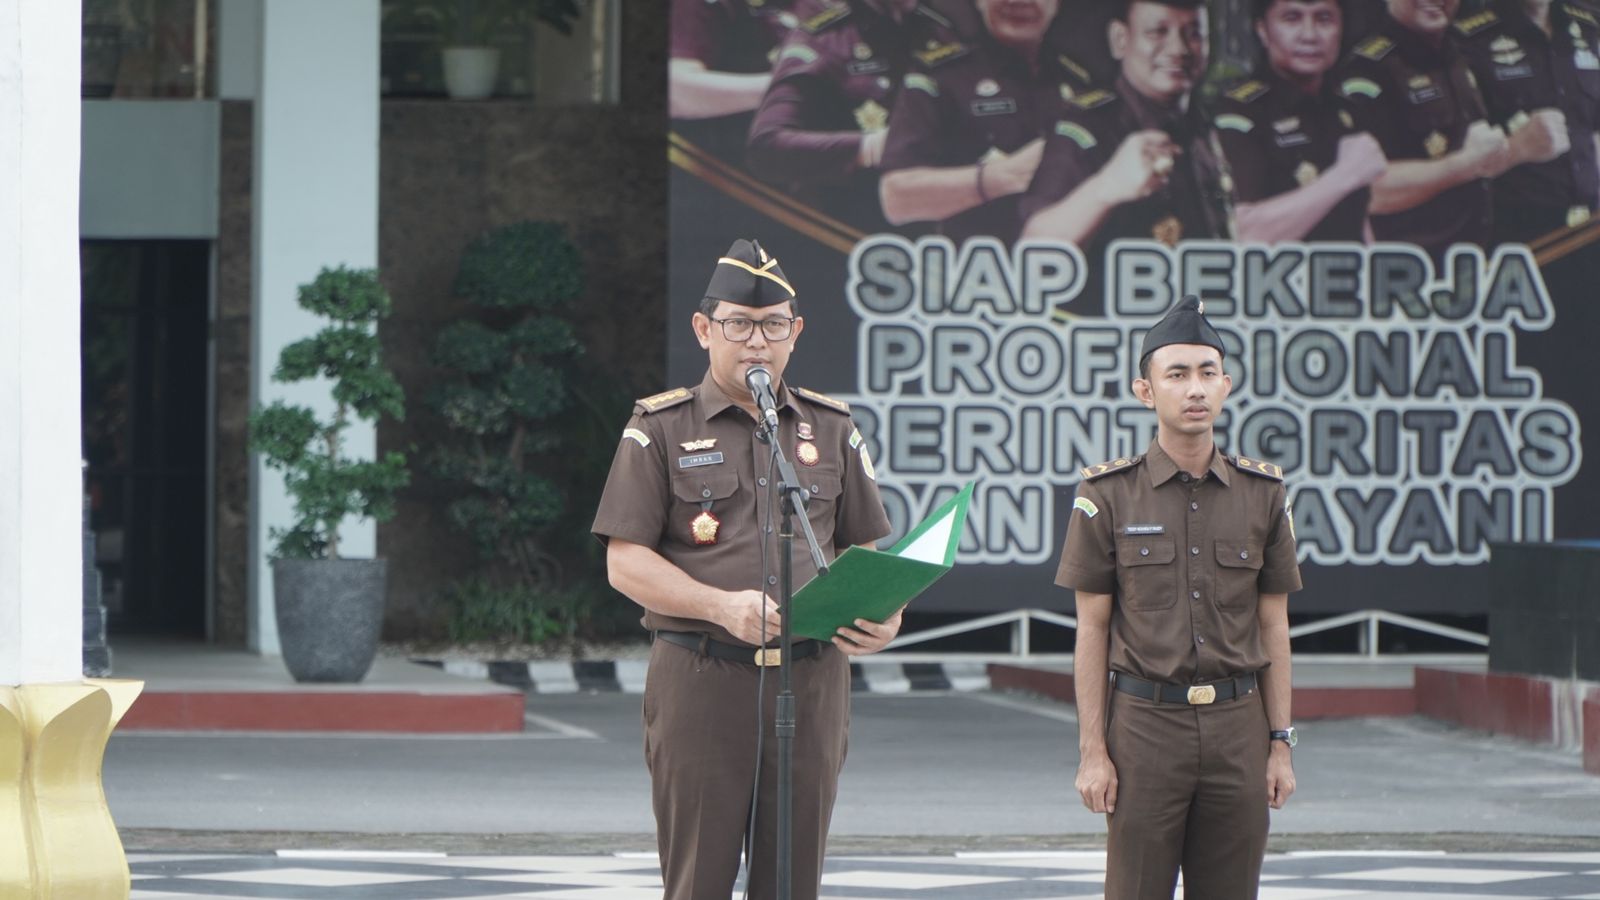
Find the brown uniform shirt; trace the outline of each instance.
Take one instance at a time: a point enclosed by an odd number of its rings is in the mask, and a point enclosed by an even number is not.
[[[1500,239],[1526,241],[1556,229],[1585,222],[1600,200],[1600,173],[1597,169],[1595,135],[1600,129],[1600,12],[1568,0],[1550,4],[1550,36],[1523,13],[1520,3],[1500,1],[1487,10],[1461,20],[1454,26],[1493,123],[1513,130],[1531,111],[1553,107],[1563,111],[1572,149],[1548,162],[1516,166],[1494,180],[1495,230]]]
[[[1322,94],[1309,94],[1279,76],[1265,65],[1255,77],[1225,92],[1219,99],[1213,123],[1232,179],[1236,202],[1260,203],[1311,183],[1337,161],[1339,140],[1352,132],[1350,116],[1327,83]],[[1307,234],[1304,240],[1363,242],[1370,192],[1366,187],[1346,195]]]
[[[1065,588],[1113,596],[1108,663],[1110,670],[1164,683],[1198,683],[1261,670],[1269,661],[1260,641],[1257,607],[1260,595],[1298,591],[1301,582],[1284,486],[1276,466],[1215,453],[1205,477],[1197,479],[1180,469],[1155,441],[1146,454],[1085,469],[1071,516],[1055,583]]]
[[[950,168],[974,165],[998,152],[1012,154],[1043,134],[1059,115],[1064,100],[1086,89],[1086,70],[1046,44],[1035,66],[1015,51],[995,41],[986,33],[968,40],[943,44],[916,52],[893,111],[881,166],[884,172],[919,167]],[[988,235],[1010,244],[1020,229],[1016,195],[997,198],[940,222],[937,229],[957,244],[971,237]]]
[[[1461,148],[1470,123],[1487,118],[1484,103],[1465,59],[1458,51],[1454,35],[1447,31],[1438,48],[1385,13],[1375,33],[1357,42],[1336,76],[1339,92],[1348,105],[1355,129],[1375,135],[1389,161],[1437,159]],[[1479,178],[1443,191],[1419,206],[1396,213],[1372,216],[1370,221],[1377,240],[1417,243],[1439,263],[1450,245],[1460,243],[1486,244],[1490,241],[1491,213],[1488,181]]]
[[[652,548],[695,580],[722,590],[764,589],[777,597],[779,509],[769,505],[769,446],[755,438],[755,421],[722,392],[708,372],[699,387],[671,391],[639,401],[620,441],[591,531],[603,541],[618,538]],[[877,489],[872,462],[844,404],[815,393],[782,388],[779,413],[781,446],[810,494],[806,511],[823,552],[831,559],[840,548],[873,542],[889,533],[890,526]],[[677,618],[647,610],[642,622],[647,629],[709,633],[714,639],[743,644],[724,629],[709,622]],[[797,526],[792,562],[796,590],[816,573]],[[697,540],[692,523],[704,511],[719,521],[713,541]],[[762,544],[766,545],[767,584],[762,584]]]
[[[1089,266],[1098,269],[1106,245],[1116,238],[1155,239],[1174,246],[1179,240],[1229,237],[1230,232],[1224,174],[1208,120],[1193,103],[1185,110],[1163,108],[1143,97],[1120,77],[1114,90],[1096,90],[1075,97],[1065,104],[1065,114],[1052,126],[1037,173],[1022,199],[1019,213],[1022,222],[1047,206],[1054,205],[1106,165],[1127,136],[1144,129],[1165,130],[1182,149],[1166,184],[1147,197],[1118,206],[1107,217],[1084,250]]]

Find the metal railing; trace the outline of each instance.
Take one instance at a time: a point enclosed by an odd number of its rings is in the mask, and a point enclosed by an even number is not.
[[[906,662],[933,662],[942,661],[1066,663],[1072,659],[1072,653],[1035,653],[1032,649],[1032,627],[1035,622],[1075,630],[1078,622],[1074,616],[1038,609],[1021,609],[979,617],[898,636],[877,658],[887,661]],[[1481,661],[1484,652],[1438,653],[1413,653],[1385,652],[1380,648],[1379,629],[1384,624],[1485,648],[1489,645],[1489,636],[1384,610],[1362,610],[1291,626],[1290,639],[1360,624],[1356,651],[1349,653],[1296,653],[1296,660],[1361,663],[1377,661],[1443,663]],[[982,631],[1000,626],[1009,626],[1009,652],[911,651],[907,648],[950,637]]]

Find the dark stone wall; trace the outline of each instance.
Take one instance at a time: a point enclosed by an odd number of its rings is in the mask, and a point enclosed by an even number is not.
[[[434,374],[427,359],[435,334],[467,308],[449,293],[462,249],[486,230],[527,219],[564,223],[585,261],[586,287],[578,323],[589,358],[610,368],[636,395],[659,389],[665,370],[664,342],[667,184],[665,90],[666,4],[627,4],[622,21],[620,105],[552,108],[517,102],[384,101],[381,120],[380,267],[395,302],[395,314],[381,329],[387,359],[408,393],[408,420],[379,427],[379,450],[425,448],[439,425],[421,399]],[[386,637],[400,639],[440,633],[445,612],[436,602],[444,585],[472,569],[472,549],[444,523],[443,506],[449,495],[413,464],[413,485],[401,496],[395,520],[379,526],[378,548],[391,561]],[[591,449],[609,458],[612,445]],[[619,409],[618,428],[628,410]]]
[[[243,646],[248,638],[248,592],[249,458],[247,441],[252,355],[252,256],[253,102],[224,100],[221,109],[221,129],[219,187],[219,230],[215,248],[217,261],[215,343],[214,573],[214,626],[212,638],[218,644]]]

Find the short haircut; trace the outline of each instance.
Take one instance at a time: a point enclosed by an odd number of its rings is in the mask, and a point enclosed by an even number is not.
[[[1258,22],[1264,20],[1269,9],[1277,2],[1290,3],[1297,3],[1308,5],[1319,2],[1321,0],[1252,0],[1252,22]],[[1345,10],[1345,0],[1332,0],[1334,6],[1340,9],[1342,14]]]
[[[722,300],[710,297],[703,297],[698,311],[709,318],[713,317],[714,312]],[[798,303],[798,298],[792,298],[788,301],[791,308],[790,315],[795,317],[799,316]]]
[[[1199,9],[1205,7],[1205,0],[1122,0],[1116,5],[1114,19],[1126,23],[1128,19],[1128,13],[1134,3],[1144,2],[1167,6],[1180,9]]]

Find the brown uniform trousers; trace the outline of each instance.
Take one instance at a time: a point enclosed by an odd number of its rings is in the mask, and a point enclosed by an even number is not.
[[[701,655],[692,649],[657,640],[652,649],[643,704],[645,755],[651,777],[666,900],[721,900],[730,896],[738,873],[741,843],[748,826],[757,745],[756,683],[761,671],[752,664]],[[850,674],[847,657],[830,644],[822,647],[817,655],[794,661],[792,671],[798,726],[794,744],[794,799],[792,893],[793,900],[815,900],[839,775],[846,756],[849,709]],[[751,865],[750,897],[761,900],[775,897],[778,745],[773,733],[773,713],[779,678],[777,668],[766,669],[761,728],[761,786]]]
[[[1179,866],[1183,872],[1185,900],[1239,900],[1256,896],[1269,825],[1265,791],[1269,728],[1259,691],[1205,706],[1155,702],[1111,689],[1108,702],[1107,748],[1118,775],[1115,813],[1108,815],[1108,865],[1105,900],[1172,900]]]

